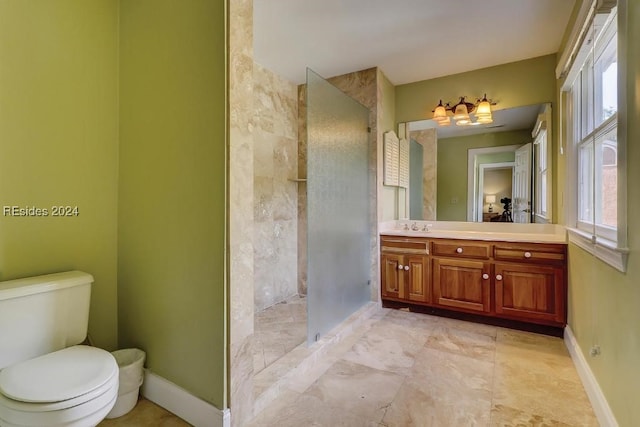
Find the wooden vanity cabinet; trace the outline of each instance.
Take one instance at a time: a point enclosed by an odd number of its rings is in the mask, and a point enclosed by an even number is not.
[[[433,264],[433,277],[432,284],[434,304],[447,308],[470,310],[474,312],[487,313],[491,311],[490,297],[491,293],[490,282],[491,265],[489,261],[491,249],[491,244],[484,242],[453,240],[446,240],[434,240],[432,244]]]
[[[478,241],[462,240],[439,239],[433,241],[433,247],[432,252],[433,256],[441,256],[452,257],[458,259],[463,258],[484,259],[488,260],[491,255],[491,243]]]
[[[566,323],[566,244],[496,242],[453,239],[381,236],[381,291],[383,300],[387,300],[469,313],[515,321],[555,327],[564,327]]]
[[[482,261],[463,259],[433,258],[433,292],[435,304],[447,308],[459,308],[479,312],[490,312],[490,264]]]
[[[398,238],[399,239],[383,238],[381,242],[381,292],[383,297],[420,303],[426,303],[430,301],[430,277],[428,253],[428,244],[426,240]]]
[[[404,267],[406,271],[403,279],[406,291],[406,300],[425,303],[430,301],[430,275],[428,257],[419,255],[410,255],[405,257],[405,262]]]
[[[564,326],[566,322],[566,282],[565,278],[566,264],[566,246],[555,244],[507,244],[503,243],[494,245],[495,312],[498,316],[539,323]]]
[[[402,287],[401,282],[402,282],[403,256],[396,254],[389,254],[381,253],[381,293],[383,298],[388,297],[386,298],[405,299],[405,291]]]

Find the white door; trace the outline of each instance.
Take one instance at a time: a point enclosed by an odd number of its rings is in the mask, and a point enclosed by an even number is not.
[[[512,212],[513,221],[517,223],[531,223],[531,170],[532,144],[528,143],[516,150],[515,155],[514,182],[513,189]]]

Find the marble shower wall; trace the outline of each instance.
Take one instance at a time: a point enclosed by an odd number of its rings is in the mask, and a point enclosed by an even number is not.
[[[253,131],[254,127],[253,68],[253,0],[229,0],[229,118],[229,259],[229,329],[230,351],[229,360],[230,378],[229,382],[230,394],[228,404],[231,410],[231,427],[243,426],[253,415],[254,404],[253,389],[253,359],[252,338],[254,331],[254,201],[253,158],[254,142]]]
[[[378,164],[378,145],[382,142],[378,124],[380,119],[382,98],[381,93],[380,71],[376,67],[326,79],[332,84],[362,104],[370,110],[369,121],[370,132],[369,137],[370,154],[369,159],[370,181],[370,196],[371,252],[372,271],[371,278],[371,300],[378,301],[378,293],[377,274],[378,268],[378,240],[377,236],[378,208],[377,204],[378,196],[377,184]],[[298,191],[298,292],[302,295],[307,295],[307,238],[306,185],[300,185]],[[307,148],[306,129],[306,85],[299,85],[298,90],[298,172],[300,177],[306,177]]]
[[[427,129],[423,130],[410,132],[410,138],[423,145],[423,184],[422,219],[427,220],[436,220],[437,204],[437,129]]]
[[[254,84],[253,94],[254,100],[254,143],[253,158],[255,247],[254,245],[255,311],[257,312],[282,301],[298,293],[297,272],[298,184],[290,179],[298,177],[298,144],[297,139],[298,125],[297,86],[258,64],[254,64],[253,74]]]

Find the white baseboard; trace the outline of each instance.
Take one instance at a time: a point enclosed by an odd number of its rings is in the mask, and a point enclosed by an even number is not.
[[[567,325],[564,331],[564,342],[570,354],[597,418],[602,427],[618,427],[618,424],[612,411],[593,373],[590,368],[578,343],[570,327]]]
[[[230,409],[221,410],[195,396],[173,383],[145,369],[144,376],[144,380],[141,391],[142,395],[147,399],[168,410],[196,427],[230,427]]]

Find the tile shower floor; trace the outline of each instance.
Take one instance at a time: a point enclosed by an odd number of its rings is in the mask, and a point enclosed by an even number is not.
[[[470,426],[598,426],[594,413],[562,339],[490,326],[396,310],[383,310],[333,348],[308,372],[291,380],[281,392],[277,401],[255,417],[250,426],[300,427],[305,426],[425,426],[450,427]]]
[[[257,374],[302,343],[307,340],[307,310],[306,297],[296,295],[255,314],[254,327],[254,374]]]

